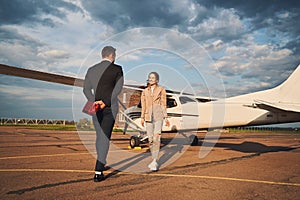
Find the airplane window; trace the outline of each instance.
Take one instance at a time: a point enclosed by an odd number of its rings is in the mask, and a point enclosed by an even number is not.
[[[137,106],[139,108],[143,107],[141,106],[141,102],[140,100]]]
[[[174,100],[176,99],[167,98],[167,108],[170,108],[178,106],[177,105],[176,101]]]
[[[183,104],[190,102],[194,102],[196,101],[188,97],[182,96],[183,97],[179,97],[179,99],[182,105]]]
[[[196,100],[202,103],[210,102],[214,100],[213,99],[203,98],[196,98]]]

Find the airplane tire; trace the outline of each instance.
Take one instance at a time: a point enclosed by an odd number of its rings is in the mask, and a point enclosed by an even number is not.
[[[172,132],[177,132],[177,128],[174,124],[171,129]]]
[[[192,142],[191,141],[191,146],[197,146],[198,145],[198,141],[199,141],[197,136],[191,136]]]
[[[131,136],[130,141],[130,147],[132,148],[136,147],[140,145],[140,138],[136,136]]]

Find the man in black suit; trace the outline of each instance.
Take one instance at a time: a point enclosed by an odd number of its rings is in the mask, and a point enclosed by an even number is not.
[[[112,130],[115,122],[115,118],[118,112],[118,96],[122,89],[124,80],[123,75],[122,67],[118,65],[114,64],[115,59],[116,55],[116,49],[111,46],[107,46],[102,49],[102,61],[89,68],[85,77],[83,92],[88,100],[94,102],[99,105],[100,109],[96,112],[96,116],[93,116],[93,121],[96,132],[96,141],[97,159],[95,169],[94,181],[97,182],[104,180],[104,176],[103,171],[105,170],[106,158],[108,153],[109,147],[109,143],[111,136]]]

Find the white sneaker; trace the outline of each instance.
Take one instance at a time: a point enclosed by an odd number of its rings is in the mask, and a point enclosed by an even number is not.
[[[156,161],[154,159],[148,166],[148,167],[150,170],[151,171],[158,171],[158,165]]]

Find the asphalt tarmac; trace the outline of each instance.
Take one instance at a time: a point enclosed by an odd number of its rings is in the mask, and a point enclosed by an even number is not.
[[[93,148],[93,142],[91,138],[88,143],[82,141],[76,131],[56,131],[34,130],[23,127],[0,127],[0,199],[135,199],[273,199],[300,199],[300,134],[291,134],[275,132],[269,133],[265,132],[247,133],[223,133],[218,137],[205,138],[205,133],[197,133],[200,141],[198,146],[190,146],[186,144],[181,144],[182,151],[175,154],[164,155],[168,150],[174,148],[170,143],[175,134],[163,134],[162,142],[161,167],[159,171],[155,172],[145,171],[148,161],[149,148],[145,143],[141,149],[128,149],[129,136],[121,133],[113,133],[112,144],[120,149],[111,151],[110,167],[105,173],[107,179],[98,183],[93,182],[95,158],[87,149]],[[122,152],[129,154],[131,158],[123,157]],[[134,168],[140,166],[140,172]]]

